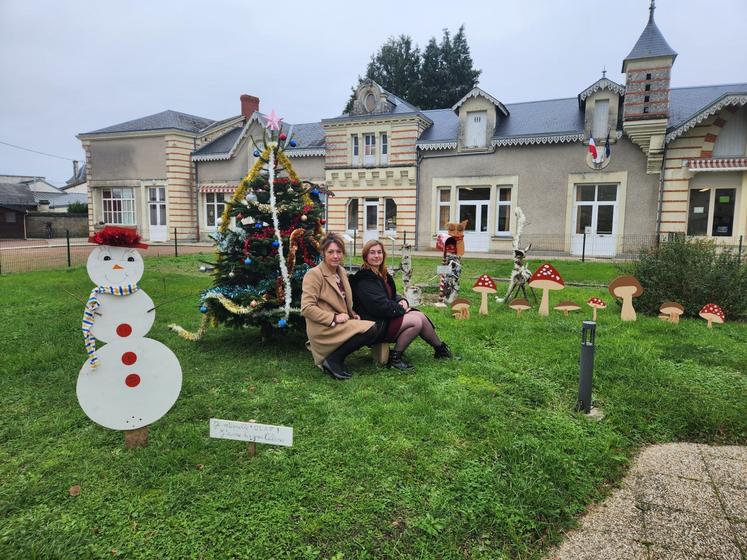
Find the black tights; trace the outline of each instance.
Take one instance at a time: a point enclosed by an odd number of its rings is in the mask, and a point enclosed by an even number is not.
[[[369,330],[355,335],[349,339],[327,356],[327,360],[342,365],[346,357],[353,352],[365,346],[369,346],[375,344],[378,337],[378,327],[375,323]]]
[[[420,311],[413,310],[405,314],[400,328],[396,336],[395,351],[402,352],[408,347],[413,340],[419,336],[429,344],[435,348],[441,346],[442,342],[436,334],[434,327],[426,316]]]

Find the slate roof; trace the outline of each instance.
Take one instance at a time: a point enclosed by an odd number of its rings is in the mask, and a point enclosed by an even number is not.
[[[68,189],[83,183],[86,182],[86,167],[85,163],[79,167],[77,173],[71,176],[71,178],[66,181],[65,187],[62,187],[62,190]]]
[[[146,131],[168,129],[175,129],[195,133],[200,131],[215,123],[214,120],[170,110],[167,110],[162,112],[89,132],[80,135]]]
[[[238,127],[230,130],[221,136],[204,145],[197,150],[193,152],[193,155],[208,155],[228,153],[242,132],[243,127]]]
[[[668,131],[677,128],[722,98],[729,94],[747,95],[747,83],[679,88],[671,88],[670,93],[670,112],[668,124]]]
[[[379,117],[385,117],[389,115],[397,115],[416,114],[425,115],[426,112],[413,105],[396,95],[382,88],[381,89],[387,96],[387,100],[394,105],[393,110],[389,113],[368,113],[360,115],[352,115],[344,113],[336,117],[322,119],[322,122],[329,121],[345,120],[352,119],[367,119]]]
[[[657,57],[662,56],[673,56],[673,61],[677,54],[669,45],[653,20],[653,11],[648,22],[641,35],[631,51],[623,61],[622,66],[624,71],[625,61]]]
[[[0,206],[9,207],[22,207],[27,208],[36,206],[36,202],[33,193],[27,184],[13,183],[0,183]]]

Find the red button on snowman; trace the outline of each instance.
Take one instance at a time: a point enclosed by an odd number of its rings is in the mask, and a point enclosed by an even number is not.
[[[176,401],[181,389],[182,373],[179,361],[171,350],[160,342],[145,337],[152,326],[155,318],[153,301],[138,285],[144,270],[144,262],[136,248],[147,248],[135,230],[108,226],[89,238],[89,242],[100,244],[91,253],[87,262],[88,275],[96,286],[92,291],[85,309],[82,328],[89,358],[80,370],[77,383],[77,395],[80,406],[89,418],[100,425],[115,430],[134,430],[151,424],[167,413]],[[96,340],[107,343],[102,348],[96,349]]]

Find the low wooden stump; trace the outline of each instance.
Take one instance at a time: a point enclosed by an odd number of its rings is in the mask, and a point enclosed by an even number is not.
[[[137,448],[146,446],[148,442],[148,425],[134,430],[124,430],[125,440],[125,448],[130,449]]]
[[[390,348],[388,343],[380,343],[372,346],[372,353],[373,359],[376,363],[384,365],[388,363],[389,357]]]

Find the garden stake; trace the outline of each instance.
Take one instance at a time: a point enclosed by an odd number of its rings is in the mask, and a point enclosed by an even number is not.
[[[582,410],[587,414],[591,411],[592,389],[592,380],[593,372],[595,333],[596,323],[592,321],[583,321],[581,335],[580,369],[579,380],[579,390],[576,410]]]

